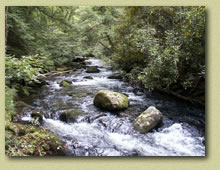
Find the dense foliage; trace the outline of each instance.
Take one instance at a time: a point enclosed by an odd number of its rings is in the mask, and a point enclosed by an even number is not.
[[[114,69],[118,69],[122,71],[125,79],[136,85],[140,85],[150,90],[156,89],[169,90],[181,96],[197,99],[203,103],[205,103],[205,7],[105,7],[101,6],[97,7],[52,7],[38,6],[24,7],[20,6],[16,7],[11,6],[6,8],[6,52],[5,63],[6,67],[5,71],[6,83],[6,116],[9,121],[13,121],[13,115],[15,114],[16,98],[23,95],[31,95],[32,89],[45,84],[42,78],[45,73],[56,70],[63,70],[74,69],[78,65],[72,63],[77,56],[95,56],[111,63]],[[40,155],[46,152],[35,153]],[[21,144],[15,144],[19,148]],[[10,145],[13,140],[7,144]],[[15,154],[10,152],[11,156]]]
[[[179,87],[186,89],[197,88],[198,82],[205,79],[205,7],[133,7],[128,7],[124,9],[126,17],[122,18],[115,37],[115,46],[118,46],[112,57],[114,62],[118,63],[118,66],[128,73],[131,73],[134,78],[138,77],[146,87],[150,89],[159,88],[165,88],[169,89],[173,84],[178,84]]]

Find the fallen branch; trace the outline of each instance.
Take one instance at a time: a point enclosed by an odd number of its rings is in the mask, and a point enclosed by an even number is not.
[[[43,74],[42,74],[39,76],[45,77],[49,77],[54,76],[60,74],[72,72],[74,70],[68,70],[66,71],[54,71]]]

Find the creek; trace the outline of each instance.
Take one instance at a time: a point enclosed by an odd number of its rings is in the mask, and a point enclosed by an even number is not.
[[[24,109],[23,120],[31,119],[30,115],[33,110],[41,110],[44,114],[44,118],[42,126],[58,136],[67,145],[66,152],[66,156],[205,156],[205,112],[203,108],[199,108],[173,98],[173,97],[163,95],[134,88],[127,83],[120,80],[107,78],[114,73],[109,66],[104,65],[100,59],[89,58],[90,66],[98,66],[100,73],[86,73],[85,69],[80,69],[72,73],[68,73],[64,75],[54,76],[47,79],[48,84],[40,89],[35,95],[29,96],[28,102],[29,106]],[[101,110],[93,105],[93,100],[96,93],[101,89],[106,89],[122,93],[128,96],[130,101],[128,109],[115,113]],[[145,134],[141,134],[133,129],[132,122],[138,115],[152,105],[161,111],[164,116],[162,124],[157,128]],[[65,123],[58,119],[62,112],[69,109],[74,109],[83,112],[73,123]],[[65,87],[60,87],[59,83],[65,79],[72,81],[71,86]],[[84,76],[92,76],[94,79],[85,79]]]

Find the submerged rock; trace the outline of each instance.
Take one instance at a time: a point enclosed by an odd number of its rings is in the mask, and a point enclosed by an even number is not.
[[[97,66],[88,66],[86,72],[89,73],[99,73],[100,71]]]
[[[116,92],[115,92],[108,90],[100,90],[96,95],[94,99],[94,105],[101,108],[106,110],[113,111],[122,110],[128,108],[129,102],[129,101],[128,97],[123,94]]]
[[[61,112],[60,119],[60,120],[66,122],[66,123],[75,122],[76,118],[80,115],[84,113],[83,111],[79,110],[75,110],[69,109],[71,110],[67,110],[62,113]]]
[[[60,86],[63,87],[69,86],[73,83],[71,81],[67,80],[63,80],[60,82]]]
[[[89,79],[93,79],[93,77],[91,76],[86,76],[82,78]]]
[[[134,127],[134,129],[142,133],[145,133],[156,127],[162,120],[162,113],[157,109],[153,106],[150,106],[149,108],[142,113],[135,119],[133,123]]]

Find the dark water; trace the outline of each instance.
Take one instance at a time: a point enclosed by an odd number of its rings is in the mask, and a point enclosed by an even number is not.
[[[82,69],[70,74],[54,77],[47,80],[49,84],[37,93],[37,95],[32,97],[31,105],[25,109],[25,115],[22,120],[30,119],[30,114],[32,110],[42,110],[44,113],[43,127],[46,127],[50,131],[59,136],[67,145],[67,155],[76,156],[166,156],[205,156],[204,136],[205,114],[203,109],[196,108],[190,105],[172,98],[153,93],[140,91],[133,88],[126,83],[119,80],[110,79],[106,78],[113,73],[107,66],[104,66],[100,59],[89,59],[92,65],[100,66],[101,73],[87,73]],[[93,105],[93,99],[96,93],[102,89],[108,89],[126,94],[130,100],[130,105],[128,109],[119,113],[112,113],[100,110]],[[151,105],[155,106],[163,113],[164,117],[163,122],[160,127],[146,134],[141,134],[133,130],[132,122],[137,116]],[[75,109],[83,112],[83,114],[77,118],[76,122],[72,123],[65,123],[59,120],[60,113],[68,109]],[[72,80],[72,85],[69,87],[60,87],[59,82],[64,79]],[[85,79],[84,76],[92,76],[94,79]]]

